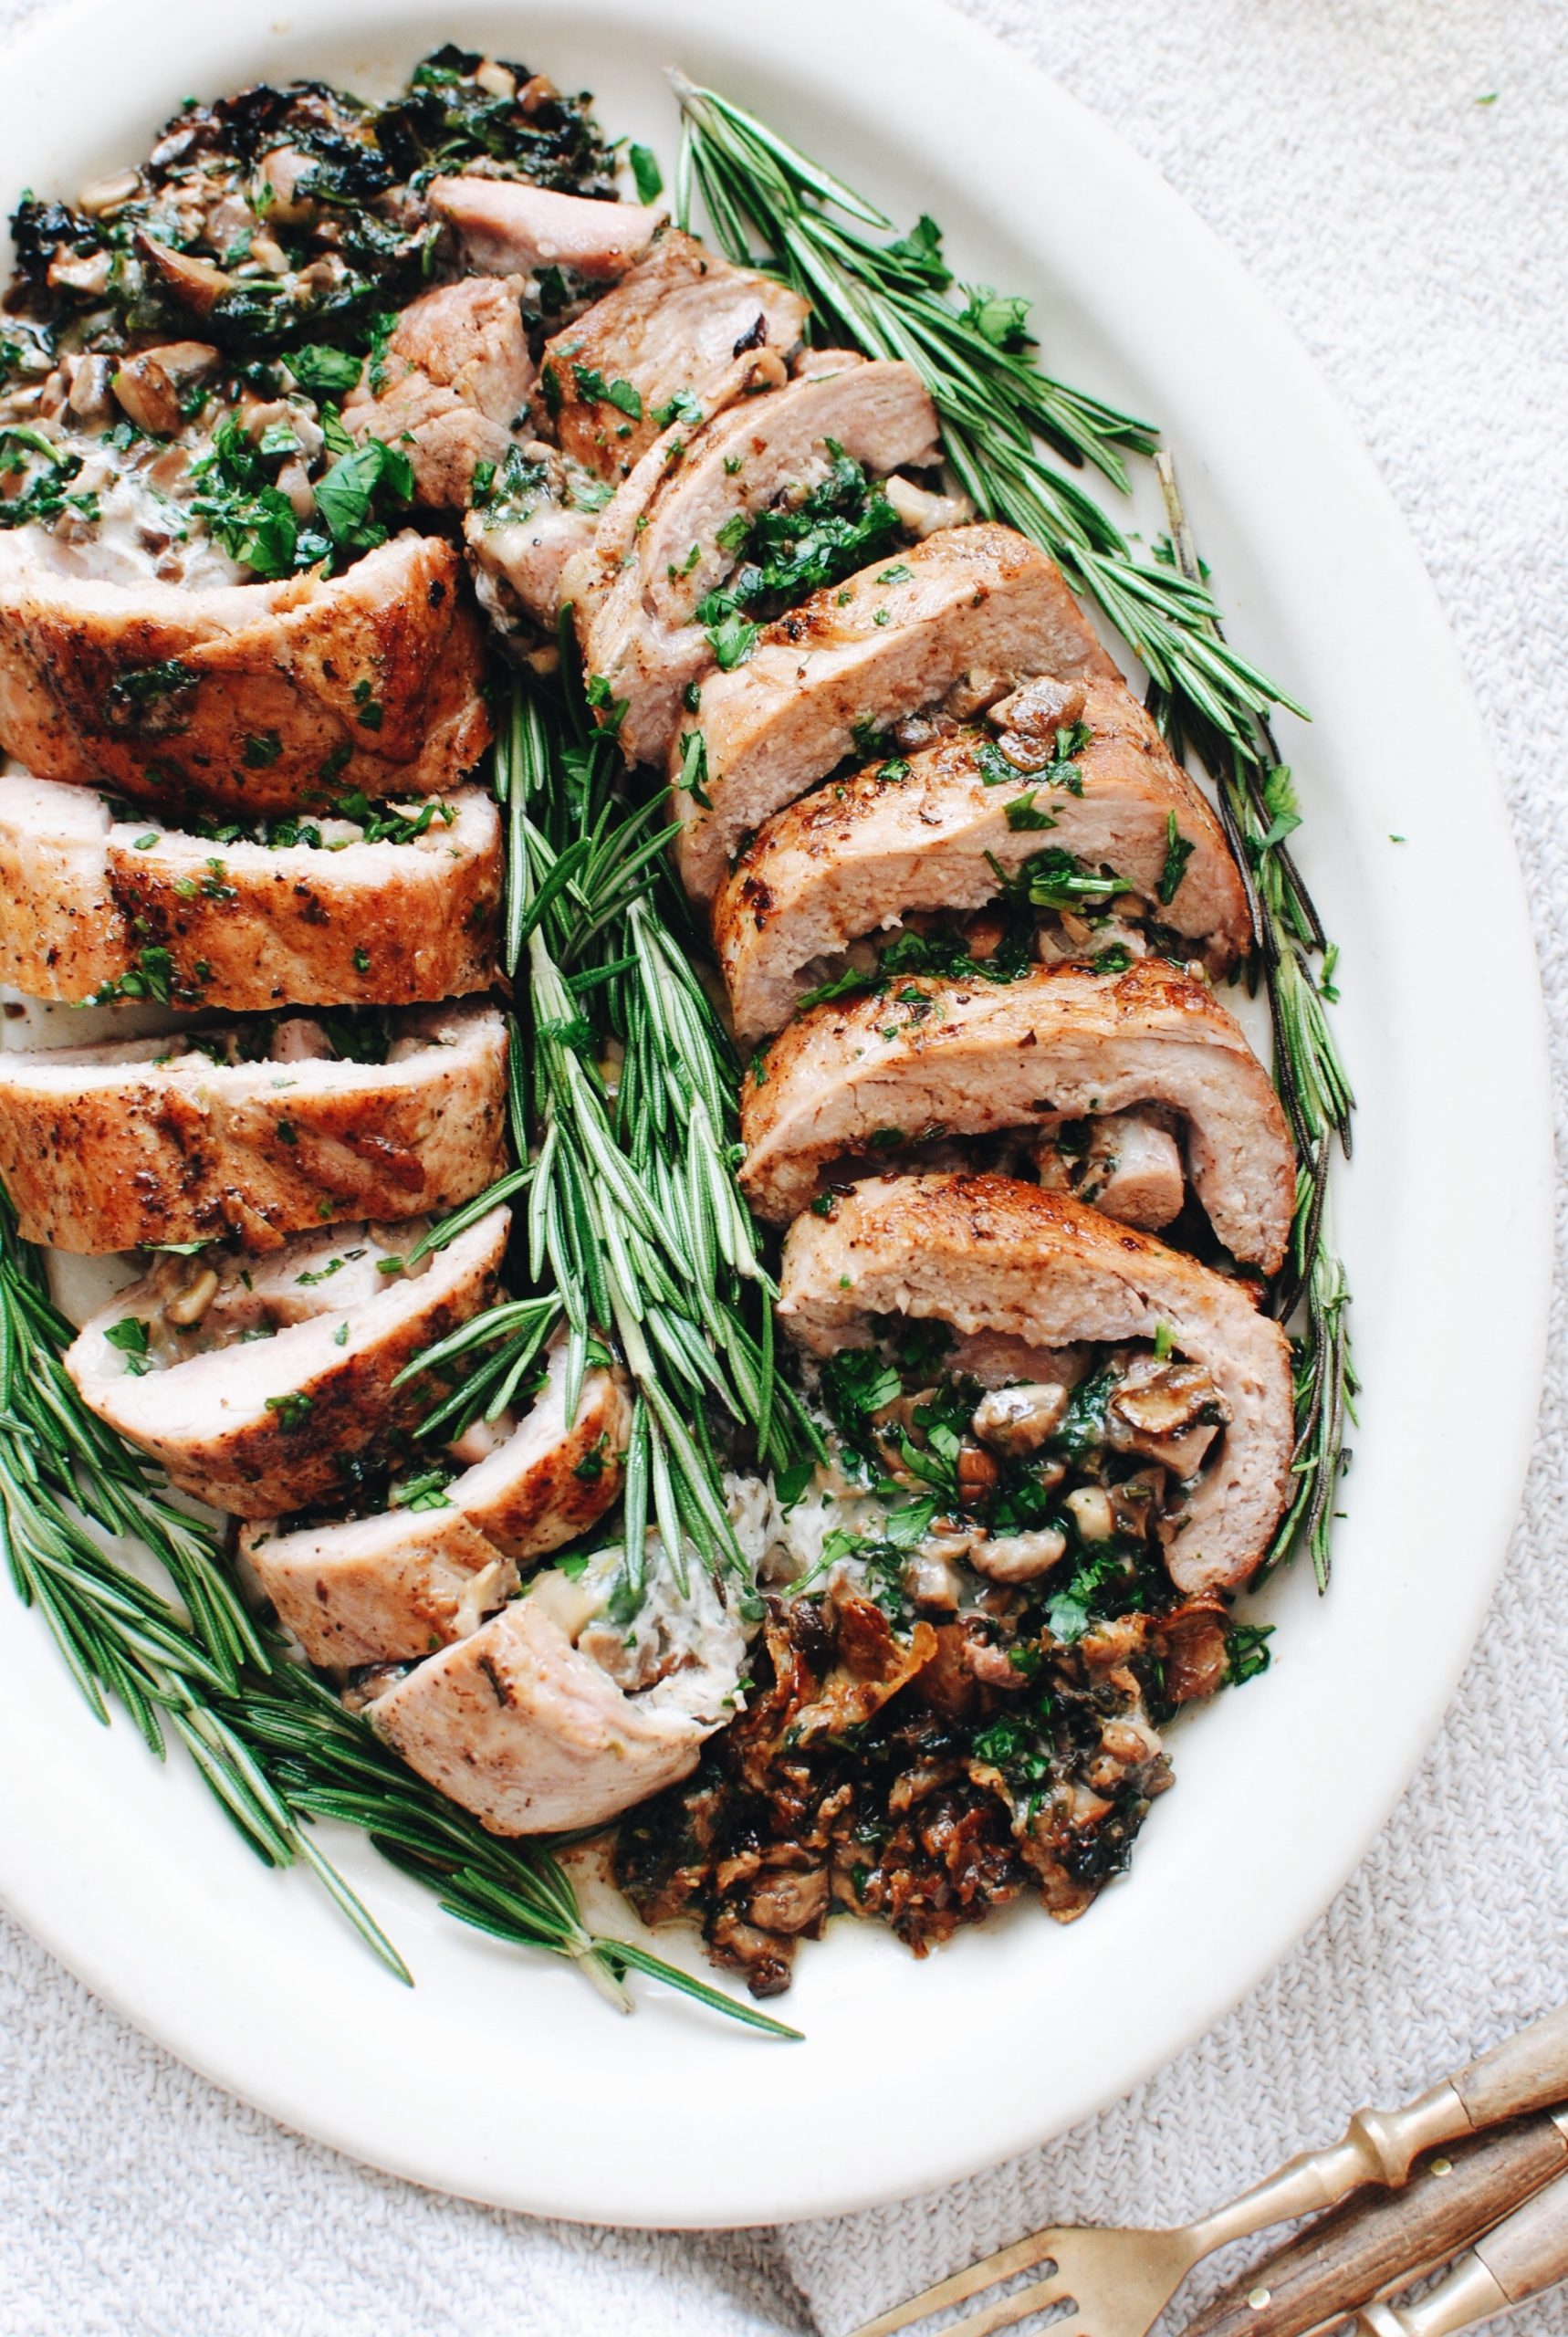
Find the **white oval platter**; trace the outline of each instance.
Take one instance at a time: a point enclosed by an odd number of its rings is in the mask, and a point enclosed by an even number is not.
[[[1050,369],[1161,422],[1238,642],[1311,706],[1314,725],[1285,725],[1305,804],[1302,861],[1342,948],[1339,1028],[1360,1098],[1356,1158],[1337,1195],[1364,1394],[1329,1598],[1318,1599],[1303,1564],[1266,1601],[1279,1626],[1273,1672],[1176,1732],[1177,1787],[1153,1813],[1129,1875],[1069,1931],[1027,1910],[918,1964],[887,1936],[841,1923],[802,1957],[787,2010],[808,2041],[774,2045],[644,1985],[636,2018],[620,2022],[573,1973],[466,1933],[352,1838],[329,1845],[409,1957],[412,1992],[384,1974],[304,1877],[264,1871],[178,1761],[160,1769],[125,1724],[93,1725],[41,1625],[0,1588],[0,1896],[82,1980],[196,2069],[292,2126],[400,2175],[505,2206],[628,2224],[719,2225],[823,2215],[937,2185],[1057,2132],[1120,2094],[1218,2018],[1301,1935],[1358,1860],[1428,1744],[1479,1624],[1510,1531],[1530,1441],[1545,1332],[1550,1170],[1542,1020],[1518,873],[1481,730],[1433,595],[1386,493],[1301,350],[1229,256],[1101,121],[933,0],[535,0],[527,9],[422,0],[85,0],[0,54],[0,193],[63,193],[140,153],[183,95],[312,74],[379,93],[446,38],[525,58],[566,87],[594,89],[602,122],[674,160],[674,114],[660,73],[672,61],[753,106],[903,219],[935,214],[960,276],[1031,294]],[[1460,950],[1475,900],[1487,903],[1485,956]]]

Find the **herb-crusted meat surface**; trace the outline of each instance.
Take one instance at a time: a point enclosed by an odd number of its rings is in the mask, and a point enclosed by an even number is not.
[[[515,426],[525,416],[534,379],[517,286],[480,276],[431,290],[403,310],[383,352],[368,363],[365,379],[346,401],[343,421],[357,439],[375,438],[406,453],[413,468],[414,497],[423,505],[463,510],[468,506],[476,466],[505,463]]]
[[[99,992],[246,1012],[287,1005],[426,1003],[485,990],[492,982],[501,892],[500,826],[492,797],[475,787],[458,788],[450,798],[376,808],[343,796],[320,818],[287,814],[256,824],[211,818],[192,831],[173,828],[78,787],[0,775],[0,977],[30,996],[80,1003]]]
[[[747,661],[706,682],[701,707],[671,751],[673,804],[683,829],[676,849],[682,878],[694,901],[709,902],[721,886],[732,857],[762,822],[805,793],[897,718],[941,705],[952,693],[975,708],[991,702],[1030,675],[1113,681],[1116,671],[1050,557],[1011,529],[988,523],[945,530],[814,595],[766,628]]]
[[[776,812],[743,848],[714,902],[714,938],[743,1044],[781,1028],[821,969],[835,967],[852,945],[865,940],[868,986],[881,934],[908,917],[953,920],[987,907],[1013,883],[1026,923],[1036,907],[1029,891],[1071,905],[1061,876],[1077,877],[1079,938],[1058,928],[1051,953],[1092,959],[1103,949],[1144,945],[1129,927],[1152,921],[1167,933],[1166,950],[1198,959],[1216,975],[1227,971],[1251,939],[1248,896],[1213,812],[1120,680],[1092,680],[1068,697],[1074,751],[1014,761],[987,726],[956,727],[927,747],[876,761]],[[945,962],[906,944],[902,971]]]
[[[25,532],[0,538],[0,744],[37,777],[114,791],[171,811],[191,804],[256,812],[322,808],[347,789],[372,797],[435,795],[456,785],[489,743],[490,721],[481,693],[482,642],[457,553],[444,540],[406,533],[370,552],[341,576],[190,590],[152,581],[131,589],[67,573],[25,544]]]
[[[778,362],[778,382],[801,337],[807,305],[793,291],[751,270],[733,267],[716,253],[677,229],[663,234],[617,286],[546,345],[541,362],[541,393],[563,452],[604,480],[622,480],[666,424],[660,410],[685,392],[703,397],[747,351],[769,352]]]
[[[980,1136],[1005,1129],[1054,1130],[1061,1122],[1159,1105],[1178,1116],[1195,1190],[1218,1239],[1241,1261],[1277,1272],[1288,1240],[1295,1193],[1294,1157],[1276,1093],[1239,1027],[1206,984],[1155,960],[1114,976],[1039,967],[1010,983],[904,978],[879,994],[818,1004],[789,1026],[748,1076],[743,1093],[742,1134],[749,1150],[741,1180],[754,1206],[773,1222],[789,1223],[838,1172],[864,1175],[879,1153],[931,1139]]]
[[[99,1255],[150,1244],[234,1239],[251,1250],[273,1250],[292,1235],[349,1218],[389,1222],[453,1208],[482,1192],[503,1166],[507,1030],[494,1009],[454,1007],[416,1013],[380,1029],[346,1022],[338,1028],[304,1018],[205,1032],[197,1035],[0,1054],[0,1172],[26,1238],[74,1252]]]
[[[517,1592],[519,1562],[536,1560],[588,1531],[619,1499],[629,1412],[624,1376],[616,1367],[588,1370],[570,1421],[565,1409],[568,1350],[563,1341],[552,1350],[544,1384],[519,1424],[500,1423],[488,1454],[454,1474],[412,1463],[413,1478],[427,1490],[411,1503],[346,1522],[268,1520],[243,1528],[239,1546],[286,1623],[317,1664],[348,1666],[418,1659],[465,1634]]]
[[[231,1258],[165,1260],[88,1321],[66,1355],[66,1367],[87,1406],[163,1467],[177,1488],[238,1516],[262,1517],[343,1499],[430,1410],[437,1390],[423,1373],[393,1389],[403,1369],[494,1298],[510,1220],[507,1210],[496,1209],[435,1254],[405,1271],[402,1251],[414,1238],[401,1229],[379,1242],[367,1227],[300,1239],[252,1265]]]
[[[612,701],[625,702],[617,735],[630,760],[662,764],[681,716],[682,695],[716,661],[711,634],[735,609],[745,625],[759,594],[791,579],[789,555],[774,554],[768,536],[785,539],[790,506],[771,509],[786,493],[796,506],[829,482],[844,460],[878,478],[903,466],[925,468],[938,458],[936,417],[919,377],[906,364],[849,362],[731,407],[668,448],[652,496],[638,496],[629,527],[621,510],[638,483],[630,479],[600,526],[599,549],[577,564],[570,582],[585,668],[604,682]],[[852,543],[855,521],[826,510],[814,528],[803,517],[790,545],[801,577],[790,598],[809,591],[831,556],[834,533]],[[886,539],[896,529],[896,514],[879,498]],[[731,612],[708,605],[727,595]]]

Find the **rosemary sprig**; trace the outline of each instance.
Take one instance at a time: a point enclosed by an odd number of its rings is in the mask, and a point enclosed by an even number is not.
[[[1334,958],[1287,843],[1301,818],[1268,721],[1273,707],[1303,710],[1228,643],[1180,507],[1173,468],[1153,426],[1066,389],[1034,364],[1025,303],[977,287],[957,306],[936,224],[925,217],[904,237],[882,212],[727,99],[671,74],[685,121],[677,203],[685,221],[698,194],[719,242],[734,260],[771,266],[807,298],[830,337],[849,340],[873,356],[903,359],[921,374],[938,409],[949,466],[980,512],[1009,521],[1048,549],[1077,588],[1093,599],[1148,671],[1150,703],[1178,756],[1190,743],[1211,771],[1223,823],[1249,892],[1256,943],[1253,975],[1265,988],[1273,1028],[1275,1077],[1298,1148],[1299,1188],[1291,1257],[1274,1302],[1283,1316],[1305,1309],[1297,1343],[1292,1498],[1260,1573],[1265,1576],[1300,1545],[1308,1549],[1320,1588],[1327,1586],[1333,1505],[1355,1389],[1347,1336],[1348,1285],[1333,1244],[1327,1179],[1333,1140],[1348,1152],[1353,1096],[1326,1021]],[[1167,552],[1140,559],[1095,498],[1045,456],[1040,441],[1072,466],[1092,465],[1119,491],[1130,486],[1124,454],[1152,456],[1171,521]]]
[[[750,1580],[724,1503],[709,1409],[752,1440],[759,1464],[782,1466],[819,1441],[792,1391],[773,1369],[772,1282],[761,1263],[757,1230],[736,1185],[738,1065],[693,966],[664,858],[671,831],[654,825],[659,804],[625,802],[620,759],[610,738],[593,729],[570,666],[552,704],[518,683],[495,760],[508,842],[507,972],[528,971],[528,1022],[515,1033],[514,1137],[528,1166],[527,1273],[535,1299],[504,1302],[421,1365],[483,1346],[492,1351],[425,1423],[426,1433],[502,1409],[561,1314],[570,1326],[569,1405],[594,1335],[612,1336],[636,1389],[624,1497],[626,1566],[616,1605],[630,1614],[643,1600],[645,1528],[652,1515],[682,1591],[688,1542],[708,1567]]]
[[[362,1830],[387,1858],[436,1892],[446,1912],[514,1944],[568,1957],[622,2011],[632,2008],[622,1982],[635,1969],[766,2034],[792,2038],[798,2033],[632,1944],[593,1934],[583,1923],[570,1880],[555,1859],[534,1844],[499,1841],[406,1767],[247,1614],[209,1527],[172,1501],[153,1468],[87,1410],[59,1361],[71,1330],[47,1298],[39,1254],[19,1240],[10,1206],[0,1196],[0,1546],[18,1595],[43,1616],[93,1715],[105,1724],[118,1702],[157,1758],[165,1758],[170,1735],[188,1750],[206,1785],[249,1847],[269,1866],[306,1865],[395,1976],[413,1981],[403,1958],[313,1838],[312,1820],[332,1818]],[[169,1591],[152,1587],[121,1563],[89,1527],[138,1543],[166,1575]]]
[[[1321,1590],[1329,1581],[1333,1500],[1345,1462],[1345,1426],[1354,1420],[1357,1383],[1349,1348],[1349,1284],[1333,1243],[1330,1174],[1334,1142],[1349,1155],[1354,1096],[1327,1022],[1334,955],[1289,848],[1288,839],[1301,823],[1291,782],[1267,721],[1257,721],[1245,746],[1181,711],[1157,688],[1151,700],[1178,754],[1186,742],[1196,748],[1212,777],[1233,851],[1250,885],[1257,945],[1256,960],[1271,1013],[1275,1080],[1291,1127],[1299,1162],[1296,1207],[1287,1271],[1273,1296],[1276,1312],[1286,1321],[1304,1307],[1305,1325],[1296,1339],[1291,1498],[1255,1579],[1262,1581],[1299,1546],[1306,1547]],[[1171,456],[1162,450],[1154,462],[1168,519],[1172,556],[1184,574],[1202,575]]]
[[[1158,441],[1154,426],[1064,387],[1033,363],[1025,302],[974,287],[961,309],[948,296],[953,279],[942,257],[941,233],[928,217],[902,238],[883,214],[731,101],[672,72],[685,123],[676,202],[685,221],[698,193],[721,246],[734,260],[770,265],[809,299],[830,336],[847,338],[873,356],[906,361],[923,378],[941,418],[947,461],[980,512],[1006,521],[1047,547],[1077,589],[1094,599],[1174,704],[1247,749],[1256,721],[1276,705],[1302,709],[1222,637],[1204,580],[1135,553],[1100,503],[1041,451],[1041,439],[1071,465],[1092,464],[1119,491],[1130,485],[1122,450],[1152,456]]]

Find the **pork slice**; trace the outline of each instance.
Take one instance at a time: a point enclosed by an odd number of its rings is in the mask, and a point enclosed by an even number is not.
[[[965,730],[909,758],[871,766],[789,804],[766,820],[722,884],[714,906],[714,936],[740,1038],[747,1046],[782,1025],[810,980],[807,969],[915,913],[976,910],[996,897],[999,884],[1045,846],[1061,846],[1092,869],[1113,868],[1216,976],[1228,970],[1251,939],[1247,894],[1216,816],[1120,680],[1090,680],[1082,688],[1082,719],[1091,737],[1072,766],[1081,793],[1019,770],[975,730]],[[1178,840],[1193,846],[1168,902],[1160,901],[1174,816]],[[1050,817],[1051,828],[1010,826],[1007,811],[1028,795],[1034,818]]]
[[[431,181],[427,195],[432,212],[455,228],[469,263],[487,275],[528,277],[546,267],[556,267],[592,282],[615,282],[645,252],[664,215],[659,209],[574,196],[518,181],[470,176],[442,176]]]
[[[380,1247],[366,1230],[340,1229],[325,1246],[319,1238],[303,1240],[267,1263],[271,1281],[280,1289],[304,1273],[314,1278],[273,1336],[206,1346],[198,1324],[188,1359],[162,1362],[158,1355],[179,1337],[167,1325],[168,1290],[157,1271],[124,1290],[85,1325],[65,1357],[66,1368],[88,1408],[161,1464],[179,1490],[241,1517],[266,1517],[344,1500],[364,1470],[383,1460],[396,1439],[413,1429],[441,1392],[423,1374],[393,1385],[418,1355],[477,1313],[494,1295],[509,1227],[509,1213],[497,1208],[413,1271],[391,1271],[369,1295],[336,1305],[331,1260],[356,1247],[373,1254]],[[236,1284],[251,1272],[251,1302],[264,1319],[267,1303],[254,1292],[257,1275],[239,1261],[225,1261],[211,1306],[235,1317]],[[120,1326],[141,1325],[149,1354],[139,1354]]]
[[[630,761],[663,762],[680,718],[682,693],[715,662],[704,629],[694,621],[698,603],[730,577],[739,555],[721,540],[721,531],[769,508],[786,489],[815,487],[831,470],[834,445],[879,477],[903,466],[924,467],[940,458],[938,424],[928,393],[909,365],[878,362],[819,372],[726,411],[684,438],[679,456],[660,465],[652,493],[643,499],[629,543],[613,529],[574,598],[585,670],[604,678],[612,699],[625,703],[617,735]],[[617,498],[632,497],[630,479]]]
[[[603,479],[625,478],[658,434],[678,417],[662,412],[684,392],[701,402],[746,352],[768,353],[778,361],[778,382],[801,337],[808,305],[789,289],[753,270],[737,267],[683,232],[670,229],[658,239],[616,287],[547,344],[541,362],[541,391],[563,451]]]
[[[507,1030],[496,1010],[451,1006],[405,1018],[394,1059],[380,1064],[337,1060],[327,1046],[307,1059],[213,1062],[198,1048],[168,1037],[68,1049],[0,1053],[0,1175],[26,1239],[78,1254],[105,1255],[141,1245],[232,1239],[253,1250],[272,1249],[308,1228],[355,1219],[391,1222],[455,1207],[480,1193],[499,1174],[504,1157]],[[204,1034],[220,1050],[240,1034],[223,1031]]]
[[[870,1342],[874,1316],[900,1314],[949,1323],[962,1335],[1002,1331],[1036,1348],[1152,1340],[1163,1328],[1176,1353],[1209,1372],[1229,1419],[1186,1495],[1165,1554],[1172,1579],[1187,1593],[1240,1583],[1255,1569],[1286,1506],[1293,1432],[1290,1347],[1279,1324],[1257,1312],[1245,1289],[1136,1230],[1115,1224],[1085,1205],[1022,1182],[994,1177],[919,1177],[862,1183],[837,1201],[831,1217],[800,1216],[786,1236],[779,1315],[794,1338],[814,1356]]]
[[[1009,529],[988,523],[937,532],[892,562],[881,560],[836,588],[826,588],[765,630],[747,661],[706,685],[701,709],[672,749],[669,765],[675,812],[683,825],[676,854],[682,877],[694,901],[712,900],[745,837],[771,815],[803,794],[887,722],[937,704],[956,688],[981,700],[1031,673],[1109,681],[1117,674],[1056,567],[1045,553]],[[686,737],[700,733],[705,765],[700,789],[689,785]]]
[[[324,1521],[287,1531],[275,1518],[243,1525],[238,1546],[286,1627],[299,1640],[310,1663],[342,1668],[420,1658],[472,1630],[514,1594],[517,1570],[456,1508],[423,1511],[398,1509],[347,1522]]]
[[[311,572],[269,583],[193,589],[154,582],[126,587],[63,572],[17,535],[0,538],[0,745],[37,777],[117,791],[172,810],[196,803],[255,813],[315,807],[350,788],[377,798],[439,794],[476,764],[488,740],[480,629],[452,545],[405,531],[329,581]]]
[[[326,826],[330,848],[215,840],[135,819],[116,821],[102,799],[81,789],[16,775],[0,777],[0,978],[31,996],[79,1002],[131,970],[147,947],[169,952],[168,988],[176,1003],[257,1011],[285,1004],[423,1003],[464,995],[491,985],[501,885],[500,827],[493,798],[476,787],[457,788],[420,836],[408,842],[356,840],[353,825]]]
[[[451,1495],[472,1523],[499,1549],[514,1559],[532,1558],[561,1546],[593,1525],[619,1497],[631,1420],[628,1383],[620,1367],[592,1368],[585,1374],[575,1412],[569,1425],[565,1407],[568,1346],[562,1339],[550,1349],[546,1383],[522,1426],[455,1483]]]
[[[1273,1086],[1239,1025],[1204,981],[1147,959],[1113,977],[1074,968],[1037,969],[1010,984],[923,978],[899,980],[892,996],[822,1001],[789,1026],[747,1077],[742,1100],[743,1185],[755,1210],[781,1224],[802,1210],[846,1158],[872,1162],[878,1149],[937,1135],[957,1138],[1160,1106],[1180,1119],[1193,1188],[1220,1241],[1240,1260],[1273,1273],[1284,1257],[1295,1201],[1295,1163],[1287,1125]]]
[[[630,1696],[529,1597],[509,1606],[482,1629],[419,1666],[371,1706],[371,1725],[420,1775],[500,1836],[544,1833],[603,1823],[690,1773],[705,1740],[729,1713],[723,1701],[734,1692],[734,1675],[711,1681],[713,1717],[696,1717],[675,1680]]]
[[[434,508],[466,508],[478,463],[504,464],[517,427],[525,416],[534,378],[516,284],[477,276],[426,292],[403,312],[371,379],[371,370],[344,404],[344,422],[358,440],[374,437],[406,452],[413,466],[416,500]]]
[[[629,1409],[624,1375],[616,1368],[588,1371],[570,1423],[565,1411],[567,1347],[563,1339],[551,1351],[546,1383],[526,1418],[483,1462],[455,1477],[445,1488],[445,1506],[425,1510],[402,1508],[349,1523],[317,1521],[287,1532],[274,1519],[243,1529],[239,1545],[285,1621],[315,1663],[346,1665],[417,1658],[469,1632],[515,1592],[518,1563],[537,1558],[582,1534],[611,1508],[620,1493]]]

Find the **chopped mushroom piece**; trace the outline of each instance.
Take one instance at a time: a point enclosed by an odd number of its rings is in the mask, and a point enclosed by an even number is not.
[[[158,345],[126,357],[112,373],[110,385],[120,407],[137,427],[153,435],[173,435],[185,420],[185,403],[193,385],[218,366],[220,351],[210,344],[192,341]]]
[[[1069,1389],[1059,1382],[1026,1382],[987,1392],[973,1415],[974,1432],[1009,1458],[1037,1451],[1056,1431],[1068,1410]]]
[[[1085,1143],[1074,1153],[1056,1136],[1045,1137],[1036,1148],[1036,1164],[1041,1185],[1069,1192],[1120,1221],[1150,1231],[1161,1231],[1179,1215],[1185,1198],[1185,1176],[1180,1148],[1172,1134],[1145,1113],[1126,1111],[1091,1119]]]

